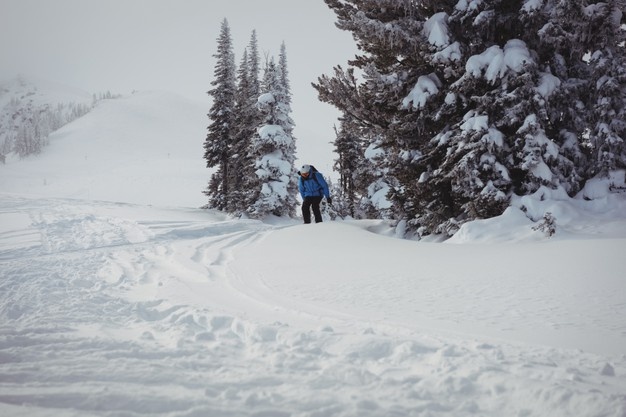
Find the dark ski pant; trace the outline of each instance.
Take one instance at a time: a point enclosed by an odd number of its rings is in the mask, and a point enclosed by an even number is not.
[[[322,222],[322,217],[320,209],[320,204],[322,200],[323,196],[315,196],[311,197],[304,197],[302,208],[302,213],[305,225],[311,223],[311,213],[310,209],[312,208],[314,216],[315,222],[318,223]]]

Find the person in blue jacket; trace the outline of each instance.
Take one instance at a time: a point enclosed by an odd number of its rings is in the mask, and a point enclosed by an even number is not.
[[[311,208],[312,208],[316,224],[323,221],[320,209],[320,204],[324,196],[330,205],[332,201],[329,194],[329,188],[322,174],[317,171],[313,166],[304,164],[299,172],[300,175],[298,183],[299,191],[303,200],[302,207],[302,213],[305,224],[311,223]]]

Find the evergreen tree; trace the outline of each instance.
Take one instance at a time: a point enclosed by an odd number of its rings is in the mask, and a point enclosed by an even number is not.
[[[254,97],[255,103],[258,98],[260,94],[260,55],[258,49],[258,42],[257,37],[256,30],[253,30],[251,36],[248,47],[248,66],[250,89],[250,93],[251,97]]]
[[[251,142],[258,122],[258,111],[256,107],[256,100],[251,91],[251,76],[249,68],[249,57],[245,49],[238,72],[237,91],[235,99],[234,124],[235,130],[231,152],[229,172],[229,188],[231,192],[227,212],[238,214],[245,212],[249,206],[249,186],[250,178],[254,171],[254,162],[250,153]]]
[[[217,52],[214,56],[217,60],[214,72],[215,79],[210,84],[214,87],[207,93],[214,99],[208,115],[211,122],[208,128],[208,133],[204,145],[205,152],[204,157],[209,168],[217,167],[216,172],[212,175],[208,187],[203,193],[209,197],[207,207],[223,210],[227,209],[229,205],[229,177],[230,160],[234,135],[235,118],[236,72],[230,29],[227,20],[223,19],[220,34],[217,40]]]
[[[290,92],[291,88],[289,78],[289,74],[287,62],[286,46],[284,42],[280,46],[279,61],[279,85],[283,99],[285,105],[290,108],[286,110],[287,116],[290,112],[291,100],[291,96]],[[292,130],[294,125],[293,121],[289,119],[288,128]]]
[[[590,54],[589,64],[591,76],[590,83],[590,109],[589,116],[590,136],[589,141],[592,147],[592,161],[594,161],[588,174],[592,176],[597,173],[605,177],[613,170],[626,168],[626,106],[626,57],[625,53],[626,31],[621,25],[626,4],[624,0],[611,0],[588,5],[582,10],[589,21],[589,33],[581,35],[582,40],[593,38],[594,42],[585,43]]]
[[[292,174],[288,186],[289,204],[293,204],[293,209],[297,205],[295,196],[299,193],[295,172],[296,139],[293,134],[295,124],[291,116],[292,111],[291,106],[292,98],[288,67],[286,47],[284,41],[280,48],[278,73],[279,77],[279,99],[282,103],[281,109],[282,115],[280,119],[280,124],[285,132],[291,139],[285,151],[286,160],[292,167]],[[288,215],[292,216],[296,213],[290,210]]]
[[[257,102],[260,92],[259,67],[259,57],[256,31],[253,30],[249,44],[244,53],[238,73],[236,105],[236,133],[234,141],[231,175],[232,181],[231,189],[232,203],[228,211],[238,215],[248,212],[255,202],[255,195],[253,191],[257,187],[255,160],[251,151],[253,138],[261,121],[261,114],[257,106]]]
[[[371,169],[365,156],[365,141],[357,125],[350,116],[345,116],[340,119],[339,129],[335,128],[336,137],[334,142],[335,152],[339,157],[335,160],[334,168],[339,174],[338,190],[334,194],[334,207],[341,216],[350,216],[354,218],[364,217],[359,208],[362,201],[367,195],[367,188],[372,179]]]
[[[294,181],[295,173],[294,163],[295,157],[295,141],[291,134],[293,127],[293,123],[289,114],[291,110],[289,105],[290,95],[289,86],[285,83],[286,78],[286,58],[280,65],[276,65],[272,57],[265,68],[261,95],[258,100],[258,107],[262,115],[262,120],[253,139],[252,150],[255,159],[256,189],[253,194],[255,201],[249,211],[250,215],[257,218],[269,215],[284,216],[294,216],[296,203],[296,189]]]
[[[512,195],[533,193],[542,186],[562,188],[573,196],[591,175],[624,166],[624,33],[620,26],[624,1],[584,2],[569,0],[447,0],[324,0],[338,17],[337,26],[352,33],[362,53],[353,60],[347,70],[337,67],[333,76],[321,76],[316,85],[321,100],[331,103],[350,116],[380,152],[374,162],[382,173],[380,189],[388,186],[394,216],[422,234],[437,233],[453,234],[464,221],[498,215],[506,208]],[[357,82],[354,70],[360,71],[361,81]]]

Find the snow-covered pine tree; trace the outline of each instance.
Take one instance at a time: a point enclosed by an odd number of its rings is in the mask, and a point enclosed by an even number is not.
[[[606,170],[623,165],[624,52],[623,33],[619,28],[624,1],[502,0],[324,0],[337,15],[339,28],[351,31],[362,53],[353,60],[347,70],[337,67],[333,77],[321,76],[316,86],[322,100],[333,104],[370,132],[369,137],[380,141],[379,147],[384,154],[376,163],[386,173],[395,216],[423,234],[436,233],[453,234],[464,221],[499,215],[508,204],[511,195],[532,193],[542,186],[561,187],[573,196],[581,187],[589,173],[587,160],[595,167],[602,160]],[[355,70],[360,72],[362,81],[356,82]],[[611,29],[597,30],[605,22]]]
[[[391,125],[390,121],[394,119],[393,113],[394,109],[377,96],[377,91],[367,83],[359,84],[355,72],[358,68],[352,67],[345,70],[340,66],[334,68],[334,77],[323,76],[318,79],[318,83],[312,85],[319,93],[320,100],[334,104],[343,114],[343,119],[350,119],[352,124],[358,129],[363,140],[364,156],[364,163],[368,168],[366,177],[368,184],[363,188],[367,190],[359,204],[359,211],[369,218],[382,218],[389,219],[391,215],[391,205],[387,197],[387,192],[391,189],[390,184],[395,183],[390,167],[389,154],[382,143],[393,143],[388,138],[391,131]],[[357,61],[351,61],[354,65],[365,57],[357,57]]]
[[[251,36],[248,47],[248,70],[250,82],[250,93],[253,98],[254,96],[255,104],[260,92],[260,81],[259,77],[260,73],[260,56],[258,48],[258,41],[257,37],[256,30],[253,30]]]
[[[250,61],[247,50],[245,50],[238,71],[237,91],[235,99],[235,123],[229,170],[229,188],[231,192],[227,212],[238,214],[246,212],[250,204],[250,183],[255,170],[254,161],[250,153],[251,144],[259,118],[259,113],[256,107],[256,98],[258,94],[252,95],[252,75],[249,67]]]
[[[44,144],[42,140],[43,139],[37,127],[37,125],[33,119],[29,119],[19,126],[14,141],[14,151],[22,158],[34,154],[39,154]]]
[[[251,191],[255,186],[255,162],[251,153],[252,139],[260,122],[261,118],[257,105],[260,87],[259,80],[259,56],[257,42],[256,31],[253,30],[248,47],[244,51],[237,73],[237,87],[235,96],[234,113],[233,138],[230,153],[228,173],[228,182],[229,198],[225,211],[238,215],[245,213],[254,202]]]
[[[205,152],[204,157],[209,168],[219,167],[210,179],[207,189],[203,192],[210,199],[206,207],[224,210],[228,208],[230,195],[229,181],[229,160],[231,156],[235,122],[235,115],[234,111],[236,88],[236,70],[230,30],[227,19],[224,19],[221,25],[221,30],[217,42],[217,53],[213,55],[217,60],[214,72],[215,79],[210,84],[214,87],[207,93],[214,99],[208,115],[211,122],[208,128],[208,132],[204,145]]]
[[[335,126],[335,133],[334,148],[338,157],[335,161],[334,168],[339,174],[338,192],[334,192],[333,206],[341,216],[350,216],[354,218],[362,218],[364,213],[359,210],[361,201],[367,194],[367,187],[372,181],[372,171],[365,156],[365,141],[357,125],[350,116],[346,115],[340,119],[340,124],[338,130]]]
[[[421,211],[415,194],[419,172],[415,163],[422,156],[421,149],[436,133],[442,130],[446,123],[443,119],[435,119],[431,103],[425,98],[438,94],[441,83],[434,73],[434,67],[431,63],[431,45],[423,38],[424,23],[439,6],[434,3],[443,3],[444,8],[446,2],[426,2],[379,0],[352,1],[326,0],[327,5],[339,16],[337,26],[341,29],[351,31],[362,53],[349,63],[350,67],[346,70],[337,66],[333,77],[321,76],[315,86],[320,94],[320,100],[332,103],[345,114],[350,114],[370,141],[367,147],[368,157],[378,175],[369,187],[368,196],[370,208],[378,211],[385,217],[392,215],[397,218],[416,218]],[[416,96],[422,94],[414,104],[421,111],[412,111],[412,102],[406,98],[413,88]]]
[[[245,119],[241,118],[246,137],[239,148],[238,153],[245,156],[239,168],[238,173],[239,177],[243,179],[241,186],[241,196],[237,212],[242,213],[248,212],[250,208],[256,202],[255,191],[258,184],[256,178],[256,163],[252,149],[252,142],[257,129],[260,124],[262,119],[262,115],[257,105],[258,98],[260,94],[260,58],[256,30],[253,30],[250,39],[247,50],[247,77],[248,81],[247,100]]]
[[[592,151],[590,177],[596,174],[607,176],[612,171],[626,168],[626,98],[626,31],[622,24],[624,11],[626,11],[626,0],[606,0],[601,2],[592,2],[582,9],[585,19],[589,19],[588,32],[581,35],[582,40],[587,40],[585,45],[590,57],[589,64],[591,68],[590,87],[590,107],[593,111],[588,112],[590,133],[589,141]]]
[[[291,217],[295,214],[296,200],[296,196],[299,192],[298,189],[295,165],[296,151],[296,139],[293,135],[293,131],[295,124],[291,116],[292,110],[291,105],[292,101],[291,86],[290,84],[286,46],[283,41],[280,48],[278,70],[279,68],[279,99],[283,102],[282,107],[281,125],[286,134],[292,139],[285,151],[286,160],[292,167],[290,179],[288,186],[289,204],[293,204],[294,211],[289,211]]]
[[[293,127],[293,123],[289,114],[291,110],[289,105],[290,95],[289,86],[285,85],[282,65],[277,65],[271,57],[265,68],[262,89],[262,93],[258,99],[258,107],[262,115],[262,120],[253,139],[252,150],[255,160],[257,186],[253,193],[256,200],[249,210],[250,216],[258,218],[269,215],[284,216],[294,216],[297,202],[294,185],[295,169],[294,165],[295,155],[295,141],[291,134]]]

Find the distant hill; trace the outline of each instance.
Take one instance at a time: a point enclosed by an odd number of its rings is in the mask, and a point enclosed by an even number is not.
[[[206,105],[166,92],[140,92],[110,100],[99,100],[92,107],[93,97],[75,93],[71,90],[63,91],[26,85],[20,86],[2,87],[3,126],[5,134],[22,119],[23,111],[16,117],[5,115],[6,107],[19,103],[22,109],[52,108],[60,99],[76,99],[71,102],[89,107],[89,112],[51,132],[48,137],[49,145],[39,154],[20,159],[14,152],[6,160],[6,164],[0,164],[0,192],[33,195],[173,206],[198,207],[206,203],[202,194],[211,172],[205,166],[203,144],[208,123]]]
[[[20,157],[40,153],[48,142],[49,135],[64,125],[87,113],[91,108],[97,98],[77,89],[44,80],[35,80],[19,76],[11,80],[0,83],[0,160],[4,160],[6,155],[13,153]]]

